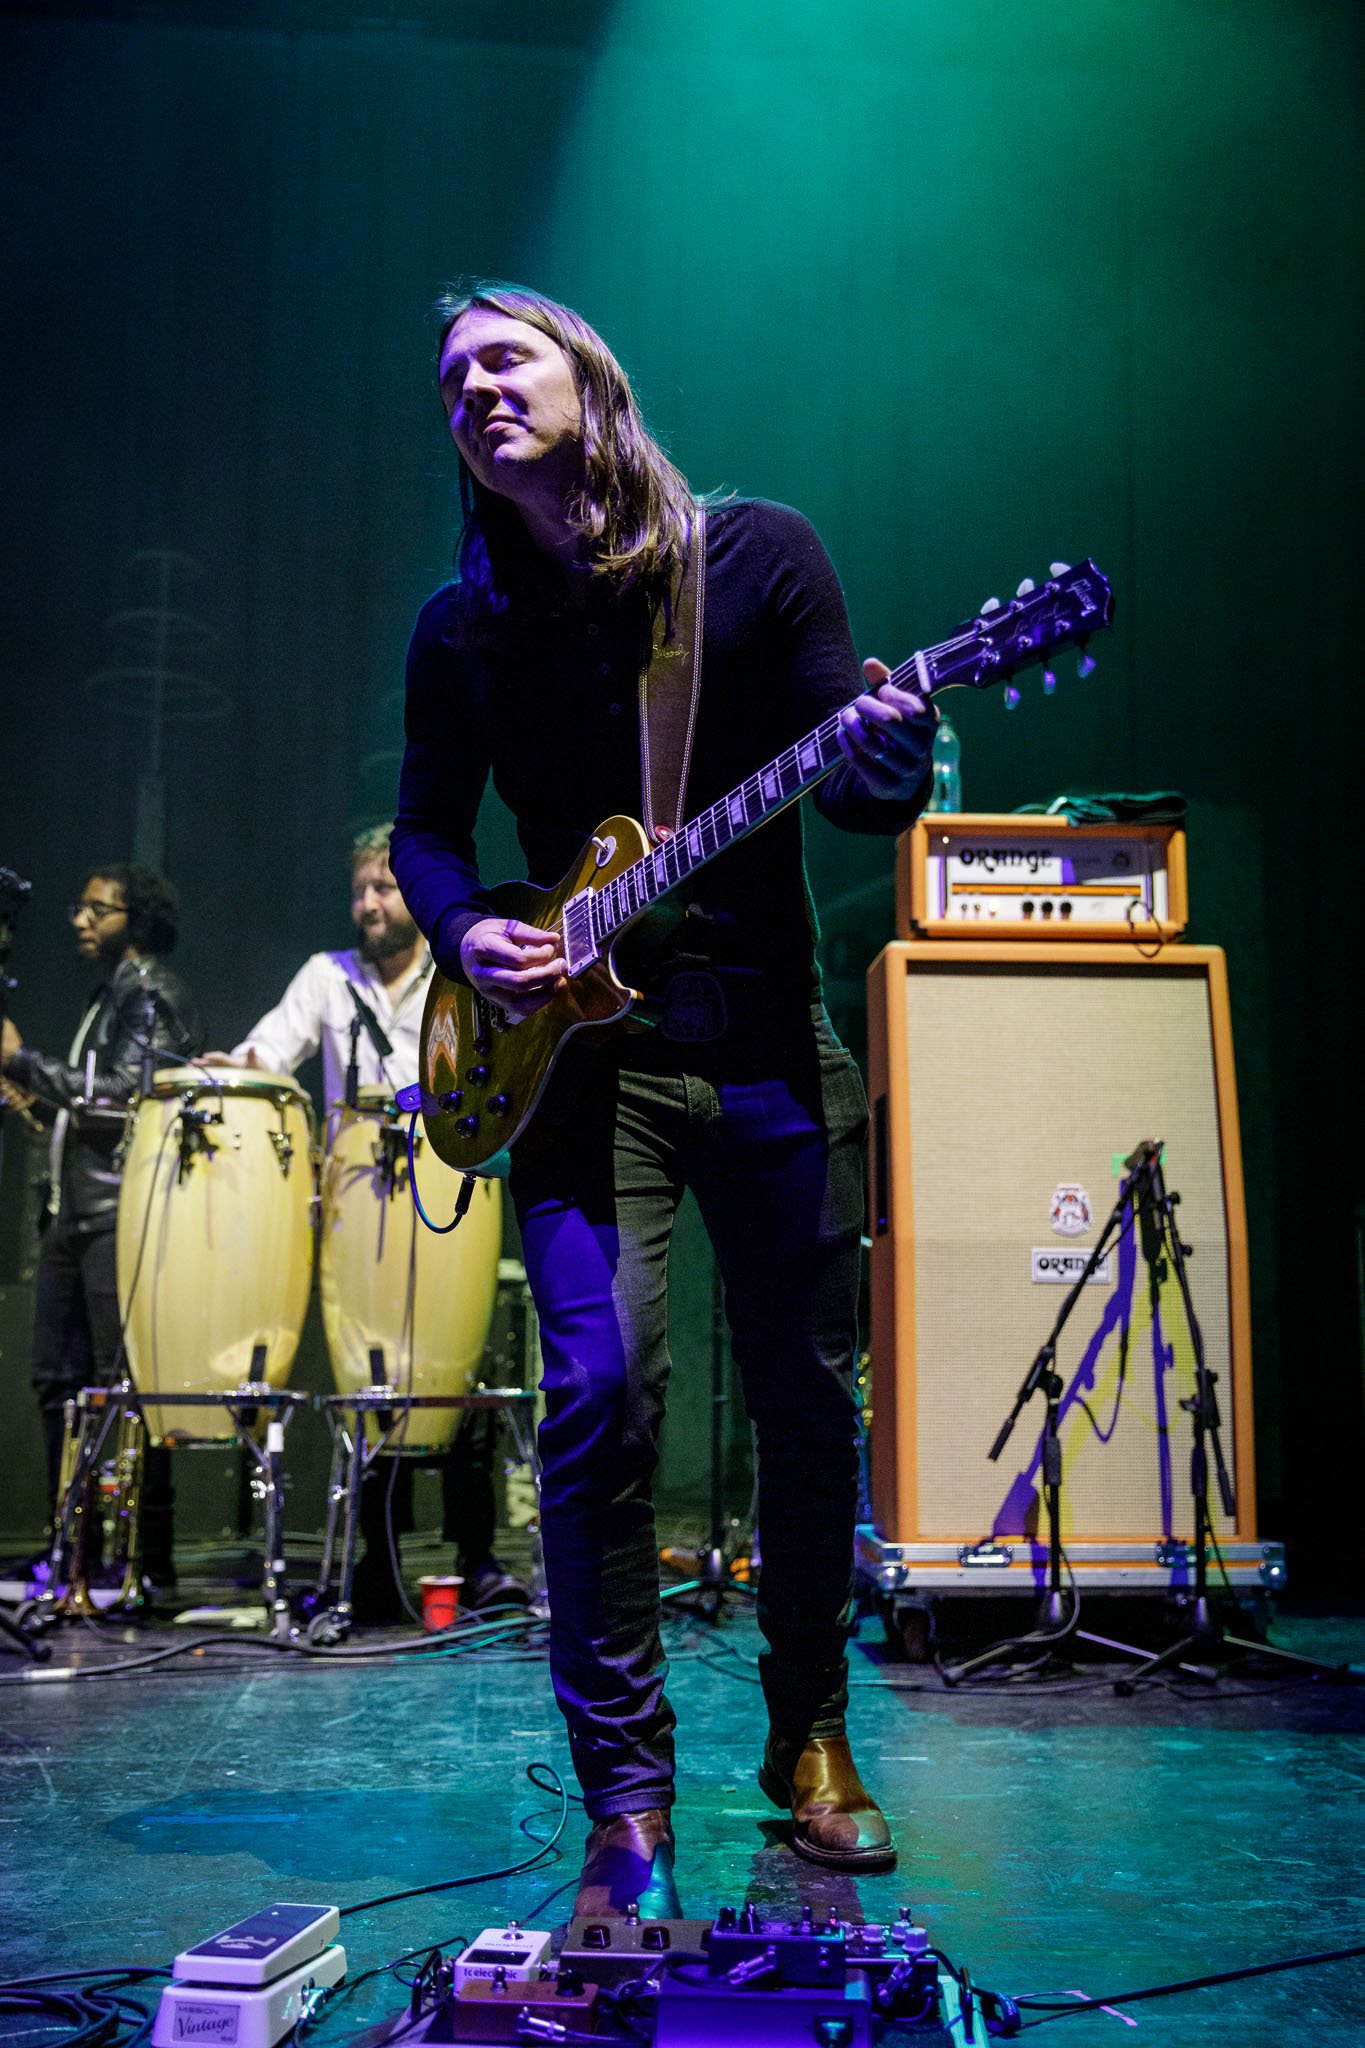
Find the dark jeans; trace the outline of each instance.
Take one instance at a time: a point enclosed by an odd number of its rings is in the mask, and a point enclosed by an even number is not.
[[[85,1385],[106,1385],[123,1374],[116,1278],[115,1228],[112,1216],[100,1228],[57,1219],[44,1234],[36,1271],[31,1376],[40,1412],[46,1450],[49,1517],[55,1512],[64,1429],[63,1404]],[[154,1576],[169,1575],[173,1544],[170,1454],[163,1445],[145,1451],[141,1520],[144,1567]],[[87,1557],[88,1564],[98,1563],[96,1534]]]
[[[720,1265],[733,1350],[757,1443],[762,1563],[757,1615],[766,1641],[760,1667],[771,1727],[790,1738],[843,1730],[858,1472],[853,1391],[866,1103],[860,1076],[823,1015],[789,1005],[708,1047],[629,1037],[558,1074],[546,1096],[533,1155],[514,1166],[511,1185],[542,1333],[546,1417],[540,1432],[542,1524],[550,1600],[550,1670],[590,1817],[672,1804],[674,1714],[665,1696],[657,1550],[651,1492],[667,1383],[666,1280],[671,1227],[685,1186],[694,1192]]]

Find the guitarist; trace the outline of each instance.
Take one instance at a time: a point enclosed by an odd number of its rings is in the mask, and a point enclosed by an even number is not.
[[[673,1876],[674,1714],[665,1696],[651,1484],[667,1386],[666,1273],[670,1228],[685,1185],[694,1191],[721,1267],[731,1337],[759,1453],[761,1672],[770,1725],[759,1784],[792,1818],[796,1852],[840,1871],[889,1869],[896,1857],[887,1821],[859,1779],[844,1730],[857,1477],[852,1381],[863,1213],[864,1088],[822,1008],[797,805],[695,874],[673,929],[625,958],[660,1021],[650,1033],[616,1028],[605,1047],[560,1061],[509,1180],[544,1343],[542,1516],[551,1605],[551,1669],[591,1827],[575,1912],[677,1916]],[[521,1021],[562,987],[567,963],[542,930],[492,913],[477,867],[473,825],[489,776],[515,816],[532,883],[556,883],[602,817],[643,812],[638,690],[657,609],[671,602],[694,543],[698,501],[644,425],[625,375],[599,336],[572,310],[519,287],[491,286],[442,300],[438,382],[459,462],[464,519],[457,574],[420,612],[408,655],[406,749],[391,854],[394,875],[441,968]],[[871,660],[859,671],[838,579],[810,524],[789,507],[732,498],[706,507],[703,660],[684,816],[713,801],[841,705],[844,761],[815,793],[819,810],[848,831],[897,834],[928,797],[934,714]]]

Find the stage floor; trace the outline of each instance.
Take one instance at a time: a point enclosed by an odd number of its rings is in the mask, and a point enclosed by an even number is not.
[[[1111,1671],[1088,1670],[1068,1684],[946,1691],[932,1670],[889,1661],[878,1622],[865,1621],[854,1655],[851,1730],[862,1771],[890,1814],[902,1851],[899,1871],[857,1882],[796,1860],[752,1776],[763,1729],[754,1620],[741,1610],[717,1629],[675,1614],[667,1624],[679,1728],[678,1875],[685,1911],[702,1917],[731,1902],[794,1918],[801,1907],[887,1921],[908,1901],[937,1944],[992,1989],[1100,1995],[1365,1940],[1365,1686],[1225,1679],[1213,1690],[1154,1682],[1129,1699],[1114,1697]],[[115,1678],[4,1686],[0,1718],[0,1841],[8,1876],[0,1975],[160,1961],[273,1899],[347,1903],[522,1861],[553,1830],[557,1802],[526,1779],[526,1766],[545,1761],[573,1782],[541,1647],[535,1637],[480,1651],[330,1664],[251,1648],[192,1656]],[[1355,2048],[1365,2039],[1365,1959],[1126,2007],[1139,2039],[1177,2048],[1217,2042]],[[505,1919],[552,1928],[567,1918],[586,1823],[572,1807],[557,1864],[531,1873],[361,1913],[341,1923],[353,1975],[421,1944],[453,1944]],[[186,1631],[154,1625],[57,1633],[53,1666],[90,1665],[171,1645]],[[1365,1663],[1365,1619],[1296,1618],[1277,1623],[1276,1638],[1304,1652]],[[403,2005],[406,1993],[386,1975],[323,2015],[316,2039],[340,2042]],[[1119,2017],[1096,2012],[1066,2020],[1069,2048],[1122,2040],[1133,2032]]]

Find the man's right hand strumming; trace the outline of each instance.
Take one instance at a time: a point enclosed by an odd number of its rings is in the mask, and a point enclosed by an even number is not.
[[[501,1007],[514,1022],[519,1022],[545,1006],[559,987],[566,985],[567,965],[555,936],[514,918],[485,918],[472,925],[465,934],[460,947],[461,966],[476,993]]]

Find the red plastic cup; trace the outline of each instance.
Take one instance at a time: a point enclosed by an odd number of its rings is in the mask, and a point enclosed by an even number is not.
[[[419,1581],[422,1605],[423,1627],[428,1632],[438,1632],[451,1626],[458,1619],[459,1591],[464,1579],[457,1575],[422,1575]]]

